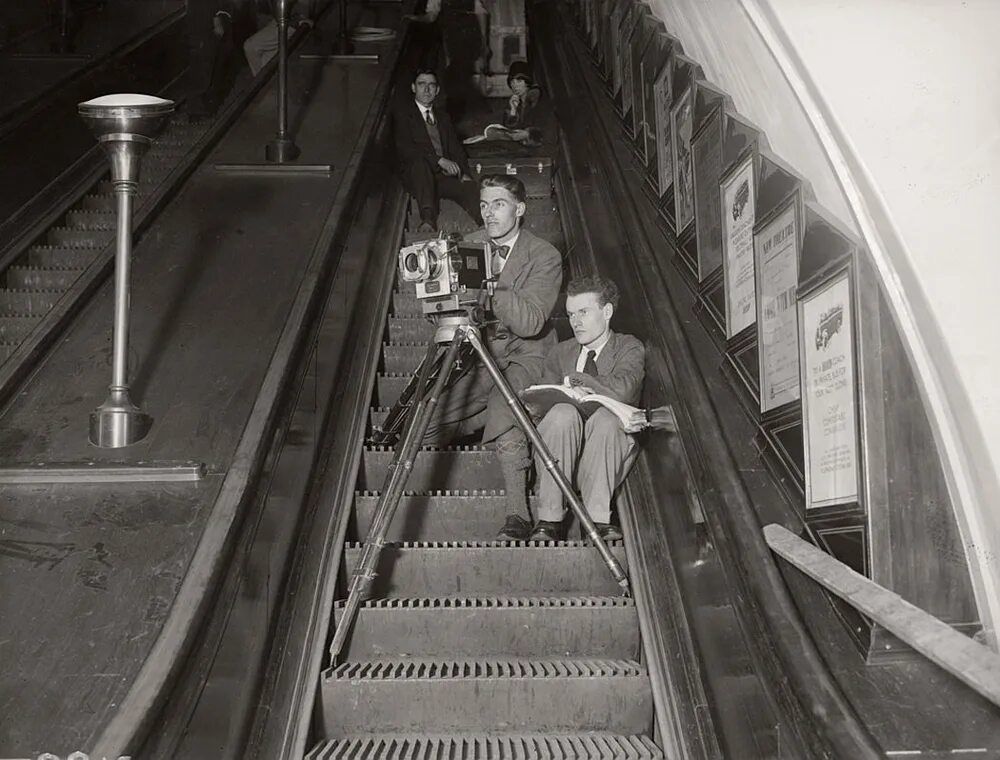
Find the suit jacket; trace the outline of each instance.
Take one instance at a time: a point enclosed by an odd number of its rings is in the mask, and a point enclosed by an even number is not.
[[[503,369],[510,362],[520,363],[539,372],[548,350],[558,342],[551,321],[552,312],[557,302],[562,281],[562,259],[560,253],[549,243],[526,229],[522,229],[497,281],[492,302],[493,312],[503,327],[493,332],[509,335],[506,339],[491,338],[489,342],[491,352]],[[484,242],[488,239],[484,230],[478,230],[466,236],[466,240],[473,242]]]
[[[558,298],[562,280],[562,257],[555,248],[529,231],[522,229],[497,281],[492,303],[494,314],[502,324],[502,329],[487,332],[487,342],[490,352],[517,392],[541,379],[546,355],[558,341],[550,318]],[[499,393],[493,393],[488,401],[483,442],[489,442],[516,425],[514,417]],[[466,240],[485,243],[487,236],[483,229],[467,235]],[[506,334],[506,338],[491,337],[499,333]]]
[[[405,103],[398,104],[393,115],[393,133],[397,159],[403,167],[415,161],[428,161],[436,171],[438,158],[430,138],[421,111],[412,97]],[[450,119],[445,110],[434,103],[432,109],[442,141],[443,157],[457,162],[463,174],[471,176],[467,155]]]
[[[633,336],[611,332],[608,341],[596,360],[598,376],[588,383],[596,393],[607,396],[631,405],[639,404],[644,378],[644,343]],[[575,372],[578,358],[582,347],[574,337],[556,345],[546,358],[542,383],[551,384],[561,384],[564,377]]]

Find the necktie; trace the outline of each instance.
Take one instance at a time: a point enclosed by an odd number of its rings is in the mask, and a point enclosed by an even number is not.
[[[593,350],[589,350],[587,353],[587,357],[584,365],[583,372],[594,377],[598,377],[598,369],[596,363],[596,357],[597,353]]]
[[[434,149],[439,158],[443,156],[443,147],[439,130],[436,125],[436,121],[432,112],[429,108],[425,113],[425,120],[427,131]]]
[[[491,269],[495,279],[499,274],[499,272],[510,251],[510,246],[506,245],[498,245],[491,242]]]

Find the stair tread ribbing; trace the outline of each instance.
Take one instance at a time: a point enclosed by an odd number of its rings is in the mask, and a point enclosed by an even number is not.
[[[531,608],[546,607],[575,608],[634,607],[634,600],[630,598],[601,595],[587,596],[583,595],[573,596],[500,596],[489,596],[398,597],[394,598],[369,599],[362,603],[362,608],[389,609],[501,609]],[[339,609],[345,605],[345,600],[337,600],[334,606]]]
[[[647,736],[597,732],[587,733],[557,734],[378,734],[349,736],[342,739],[321,742],[308,754],[306,760],[333,760],[337,758],[383,758],[390,760],[397,758],[424,758],[430,752],[432,757],[447,757],[456,760],[497,760],[501,758],[529,758],[627,760],[635,758],[663,759],[662,751]]]
[[[436,658],[384,658],[366,662],[345,662],[326,671],[323,677],[328,681],[372,681],[457,680],[504,679],[643,678],[647,675],[645,666],[635,660],[623,660],[576,658],[505,658],[448,660]]]
[[[384,547],[389,549],[404,550],[454,550],[477,549],[501,549],[508,550],[515,547],[521,549],[524,544],[528,549],[537,548],[583,548],[592,549],[592,543],[584,540],[536,541],[533,542],[495,539],[474,541],[458,540],[385,542]],[[345,542],[345,550],[360,550],[364,546],[363,542]],[[609,546],[619,546],[623,544],[623,540],[612,540],[604,542]]]

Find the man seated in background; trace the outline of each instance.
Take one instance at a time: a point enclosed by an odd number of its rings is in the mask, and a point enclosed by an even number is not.
[[[572,280],[567,287],[566,307],[574,337],[560,343],[549,352],[545,362],[542,383],[575,385],[633,406],[639,403],[644,377],[644,344],[634,336],[613,332],[610,322],[619,301],[619,291],[612,280],[593,275]],[[551,406],[538,425],[539,433],[566,476],[576,487],[602,539],[613,540],[622,538],[621,530],[611,523],[611,503],[614,492],[624,479],[635,458],[636,448],[633,436],[626,432],[618,418],[605,408],[600,408],[585,419],[573,404],[561,403]],[[563,523],[565,512],[563,496],[555,480],[536,454],[536,468],[538,497],[537,522],[531,534],[531,541],[560,540],[564,537]]]
[[[515,393],[540,380],[546,355],[558,342],[550,320],[562,282],[562,256],[553,246],[520,226],[527,206],[524,184],[514,176],[492,175],[483,178],[480,187],[483,229],[470,234],[467,240],[489,242],[495,285],[491,308],[498,323],[483,330],[483,341]],[[527,439],[486,369],[478,360],[444,391],[426,432],[424,445],[440,446],[483,428],[482,443],[493,445],[502,470],[506,494],[507,517],[498,537],[519,540],[527,539],[531,526],[527,495],[527,471],[531,464]]]
[[[466,153],[445,110],[435,105],[439,87],[436,74],[430,70],[418,70],[410,87],[415,99],[398,105],[393,117],[394,139],[401,180],[418,205],[421,221],[417,231],[432,232],[436,229],[441,198],[449,198],[460,204],[474,220],[479,221],[479,190],[476,183],[472,180]]]

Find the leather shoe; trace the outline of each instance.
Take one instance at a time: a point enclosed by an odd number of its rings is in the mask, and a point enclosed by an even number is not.
[[[501,539],[520,540],[526,540],[531,532],[531,525],[529,521],[518,515],[512,514],[506,516],[504,524],[496,536]]]
[[[435,229],[434,225],[428,221],[422,221],[417,228],[417,233],[434,233]]]
[[[558,541],[563,539],[563,527],[561,522],[539,520],[530,535],[529,541]]]
[[[599,523],[595,522],[595,527],[599,536],[605,541],[614,541],[623,539],[623,535],[619,527],[613,524]]]

